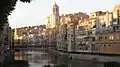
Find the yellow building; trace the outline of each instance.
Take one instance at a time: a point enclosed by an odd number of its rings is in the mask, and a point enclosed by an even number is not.
[[[52,25],[53,27],[52,22],[52,16],[48,16],[50,17],[47,17],[46,22],[47,22],[46,27],[47,28],[53,28]]]
[[[118,6],[117,4],[113,10],[113,24],[117,24],[115,25],[120,24],[120,18],[119,20],[120,14],[120,4],[118,4]]]
[[[53,6],[52,13],[53,14],[48,17],[47,18],[47,28],[56,28],[54,27],[59,26],[59,16],[60,18],[59,13],[59,6],[55,3]]]
[[[102,33],[102,32],[106,32],[107,31],[109,26],[113,24],[113,13],[111,12],[105,11],[107,12],[98,11],[96,12],[91,13],[91,15],[89,19],[89,23],[90,23],[94,26],[95,26],[97,32]]]
[[[18,34],[20,33],[18,28],[15,28],[14,31],[14,39],[17,40],[21,40],[22,38],[23,37]]]
[[[95,45],[93,45],[93,50],[92,51],[96,53],[107,54],[120,54],[120,51],[118,47],[119,47],[120,41],[120,36],[119,38],[120,31],[120,27],[119,23],[120,25],[119,19],[120,21],[119,16],[120,16],[119,13],[120,15],[119,9],[120,11],[120,5],[116,5],[113,11],[114,12],[109,13],[109,19],[109,21],[108,22],[108,23],[112,23],[111,24],[108,29],[109,30],[102,33],[97,33],[95,37]],[[105,18],[105,19],[102,20],[105,20],[103,21],[108,20],[104,16],[100,16],[99,18]],[[107,28],[106,26],[105,28]]]
[[[91,15],[89,19],[80,20],[77,26],[76,31],[76,38],[75,36],[76,41],[75,39],[76,45],[76,51],[79,52],[91,52],[92,46],[94,43],[95,38],[97,33],[95,32],[103,33],[101,32],[106,32],[109,26],[112,25],[112,20],[113,22],[112,18],[113,20],[113,16],[112,12],[107,12],[109,11],[106,12],[99,11],[91,13]]]
[[[97,24],[98,21],[99,23],[100,24],[106,24],[106,26],[107,26],[111,25],[113,17],[112,12],[107,12],[109,11],[104,12],[100,11],[95,12],[91,13],[90,19],[94,19],[93,18],[97,20],[95,20]]]
[[[14,45],[21,45],[21,42],[23,38],[24,37],[20,36],[20,29],[19,28],[15,28],[14,31]]]

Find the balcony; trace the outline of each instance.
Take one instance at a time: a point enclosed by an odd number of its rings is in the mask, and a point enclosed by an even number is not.
[[[87,35],[85,36],[77,36],[76,39],[84,39],[85,37],[89,37]]]
[[[100,41],[98,40],[94,42],[97,44],[120,44],[120,40],[102,40]]]

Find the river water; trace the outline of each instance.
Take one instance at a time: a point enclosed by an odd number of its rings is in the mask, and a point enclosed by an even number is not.
[[[21,50],[19,51],[21,52],[16,52],[15,55],[14,59],[17,60],[23,60],[28,61],[28,65],[29,63],[28,67],[44,67],[46,65],[50,65],[52,67],[104,67],[104,65],[100,63],[95,63],[88,61],[73,60],[68,59],[68,57],[66,56],[57,56],[53,54],[49,53],[44,50],[23,50],[25,51]]]

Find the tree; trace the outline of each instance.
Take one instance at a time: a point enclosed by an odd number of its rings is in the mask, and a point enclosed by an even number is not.
[[[18,0],[1,0],[0,5],[0,27],[5,25],[3,24],[8,22],[8,16],[11,15],[12,12],[15,8],[16,4]],[[21,2],[25,3],[29,3],[33,0],[20,0]]]
[[[3,34],[4,28],[3,27],[5,23],[9,23],[8,20],[8,16],[11,15],[12,12],[15,8],[16,4],[18,0],[1,0],[0,3],[0,36],[4,35]],[[33,0],[20,0],[21,2],[25,3],[29,3]]]

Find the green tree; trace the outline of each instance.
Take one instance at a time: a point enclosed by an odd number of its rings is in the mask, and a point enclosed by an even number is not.
[[[16,4],[18,0],[1,0],[0,5],[0,27],[4,26],[5,25],[3,24],[8,22],[8,16],[11,15],[12,12],[15,8]],[[20,0],[21,2],[25,3],[29,3],[33,0]]]

